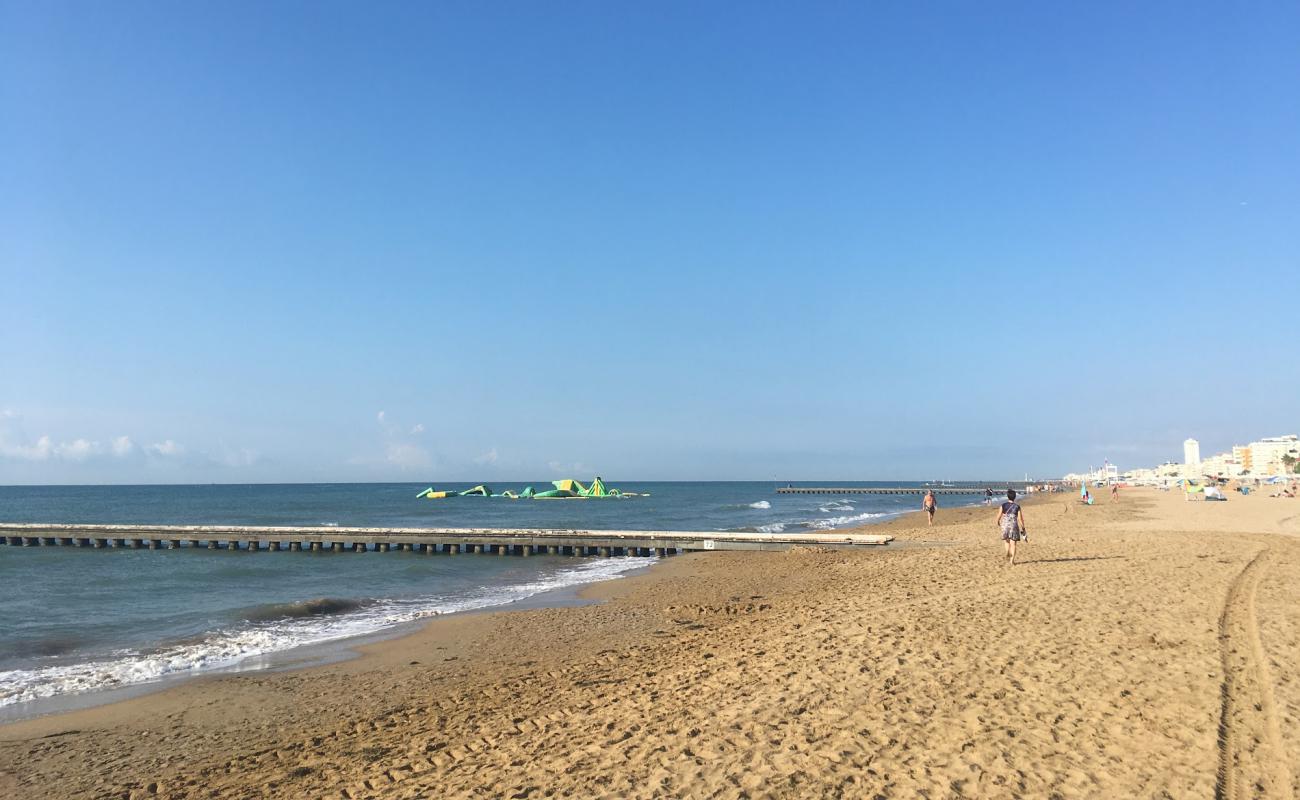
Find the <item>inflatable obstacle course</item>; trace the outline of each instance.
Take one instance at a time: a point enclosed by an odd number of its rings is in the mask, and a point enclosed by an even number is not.
[[[618,489],[608,487],[598,475],[588,487],[573,479],[564,479],[551,482],[552,488],[539,491],[532,485],[526,486],[517,493],[511,490],[495,493],[487,485],[479,485],[463,491],[439,491],[429,487],[417,494],[417,498],[430,499],[443,499],[468,496],[499,497],[510,499],[579,499],[602,498],[623,498],[649,496],[648,493],[625,492]]]

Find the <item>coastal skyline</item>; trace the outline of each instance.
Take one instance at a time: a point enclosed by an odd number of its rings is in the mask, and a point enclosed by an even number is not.
[[[1300,107],[1294,96],[1300,11],[1285,7],[1098,6],[1066,9],[1011,4],[995,17],[973,8],[747,6],[394,6],[379,14],[346,5],[188,7],[0,4],[0,283],[5,289],[0,347],[0,484],[512,480],[602,476],[615,480],[1056,478],[1083,462],[1161,463],[1194,434],[1208,453],[1295,425],[1300,375],[1288,365],[1300,289]]]

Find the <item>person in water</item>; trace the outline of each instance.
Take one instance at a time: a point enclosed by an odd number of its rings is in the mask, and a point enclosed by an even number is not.
[[[1020,504],[1016,502],[1016,493],[1014,489],[1007,489],[1007,501],[1002,503],[997,522],[1006,550],[1008,565],[1014,565],[1017,546],[1018,541],[1027,541],[1027,530],[1025,526],[1023,512]]]
[[[993,494],[991,488],[986,488],[985,493],[985,499],[984,504],[987,506],[991,505]]]
[[[933,491],[928,489],[926,495],[924,496],[922,508],[927,513],[928,519],[928,525],[932,526],[935,513],[937,509],[937,501]]]

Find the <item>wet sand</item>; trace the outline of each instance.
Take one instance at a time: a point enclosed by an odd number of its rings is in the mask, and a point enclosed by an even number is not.
[[[883,526],[904,542],[946,542],[948,546],[777,553],[709,553],[670,559],[646,574],[588,589],[603,604],[443,618],[410,637],[370,645],[358,659],[295,672],[215,677],[109,706],[0,726],[0,797],[355,798],[368,797],[1207,797],[1295,797],[1300,785],[1300,501],[1236,496],[1228,503],[1185,503],[1179,494],[1134,490],[1115,503],[1078,507],[1072,495],[1041,496],[1025,506],[1031,538],[1015,568],[1005,565],[990,509],[941,510],[932,529],[918,513]]]

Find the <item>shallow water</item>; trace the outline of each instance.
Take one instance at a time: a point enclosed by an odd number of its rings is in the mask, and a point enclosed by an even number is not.
[[[529,559],[431,556],[417,553],[318,553],[0,547],[0,591],[6,610],[0,617],[0,707],[264,662],[265,658],[298,648],[369,635],[440,614],[508,604],[552,590],[615,577],[653,562],[645,558],[581,559],[542,556]],[[665,530],[738,530],[794,533],[857,525],[891,517],[920,505],[916,496],[777,496],[772,483],[647,483],[616,486],[650,495],[624,499],[540,501],[474,497],[432,500],[415,499],[423,484],[69,487],[0,487],[0,521],[195,524],[412,526],[417,527],[534,527]],[[978,501],[974,496],[943,499],[948,505]]]

